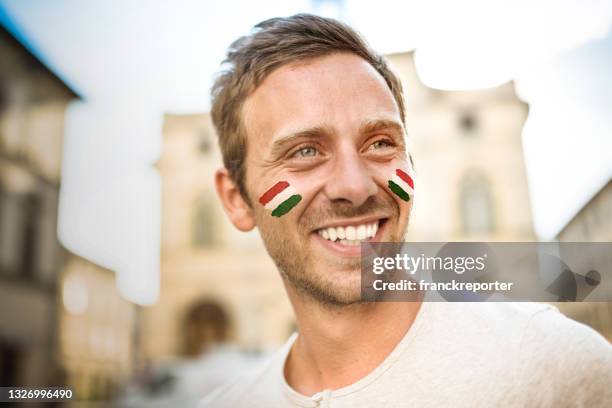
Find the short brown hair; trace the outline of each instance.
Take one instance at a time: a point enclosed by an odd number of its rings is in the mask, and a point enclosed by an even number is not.
[[[290,17],[269,19],[255,25],[251,34],[240,38],[230,45],[224,62],[225,68],[216,79],[212,89],[212,120],[217,133],[224,164],[243,197],[250,203],[245,184],[245,163],[247,151],[247,136],[241,116],[242,105],[247,98],[272,71],[286,64],[327,55],[336,52],[347,52],[355,54],[368,62],[383,77],[392,93],[398,106],[402,122],[405,126],[403,94],[400,81],[390,69],[383,57],[373,51],[357,32],[348,26],[336,20],[308,14],[298,14]]]

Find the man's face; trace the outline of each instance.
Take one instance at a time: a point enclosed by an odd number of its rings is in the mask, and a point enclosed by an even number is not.
[[[382,77],[364,60],[352,54],[337,53],[331,55],[281,67],[269,75],[244,104],[243,117],[248,136],[248,154],[246,164],[246,185],[252,203],[255,220],[268,251],[289,285],[321,302],[340,305],[355,303],[360,301],[360,241],[401,241],[407,227],[412,201],[403,201],[389,189],[389,182],[397,168],[410,171],[399,110],[391,92]],[[258,198],[279,181],[286,181],[303,197],[297,206],[281,217],[275,217],[258,202]]]

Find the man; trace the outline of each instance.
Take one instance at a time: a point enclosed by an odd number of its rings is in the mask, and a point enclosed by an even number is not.
[[[232,223],[243,232],[257,227],[269,253],[278,268],[296,315],[298,331],[270,362],[207,397],[203,406],[224,407],[257,407],[498,406],[603,406],[612,404],[612,352],[607,342],[592,330],[566,319],[550,306],[527,304],[492,304],[405,302],[361,302],[360,292],[360,241],[401,242],[407,229],[413,200],[412,164],[405,142],[404,105],[400,83],[381,57],[375,54],[352,29],[334,20],[308,15],[271,19],[256,25],[254,32],[231,45],[226,62],[227,68],[214,84],[212,114],[225,164],[215,175],[217,192]],[[401,175],[399,191],[388,180]]]

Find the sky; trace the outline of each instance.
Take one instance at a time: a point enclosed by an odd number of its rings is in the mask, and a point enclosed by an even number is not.
[[[59,239],[68,249],[116,272],[120,291],[129,300],[145,305],[154,303],[159,295],[160,196],[161,182],[154,165],[160,156],[163,113],[190,113],[207,111],[210,85],[228,44],[258,22],[269,17],[309,12],[338,17],[359,30],[378,52],[385,53],[414,50],[418,74],[426,85],[441,89],[473,89],[495,86],[514,79],[519,97],[531,105],[523,136],[535,228],[540,239],[551,240],[560,229],[612,175],[612,66],[612,1],[503,1],[499,0],[443,1],[375,1],[345,0],[340,7],[337,2],[324,0],[272,1],[156,1],[0,0],[2,20],[11,22],[34,52],[83,98],[68,107],[60,202]]]

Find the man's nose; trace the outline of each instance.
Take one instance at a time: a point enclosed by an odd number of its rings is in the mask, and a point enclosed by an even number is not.
[[[378,187],[368,169],[367,165],[360,156],[358,152],[353,149],[339,153],[335,159],[333,169],[326,183],[325,191],[328,198],[332,201],[348,201],[355,207],[359,207],[370,197],[377,193]]]

